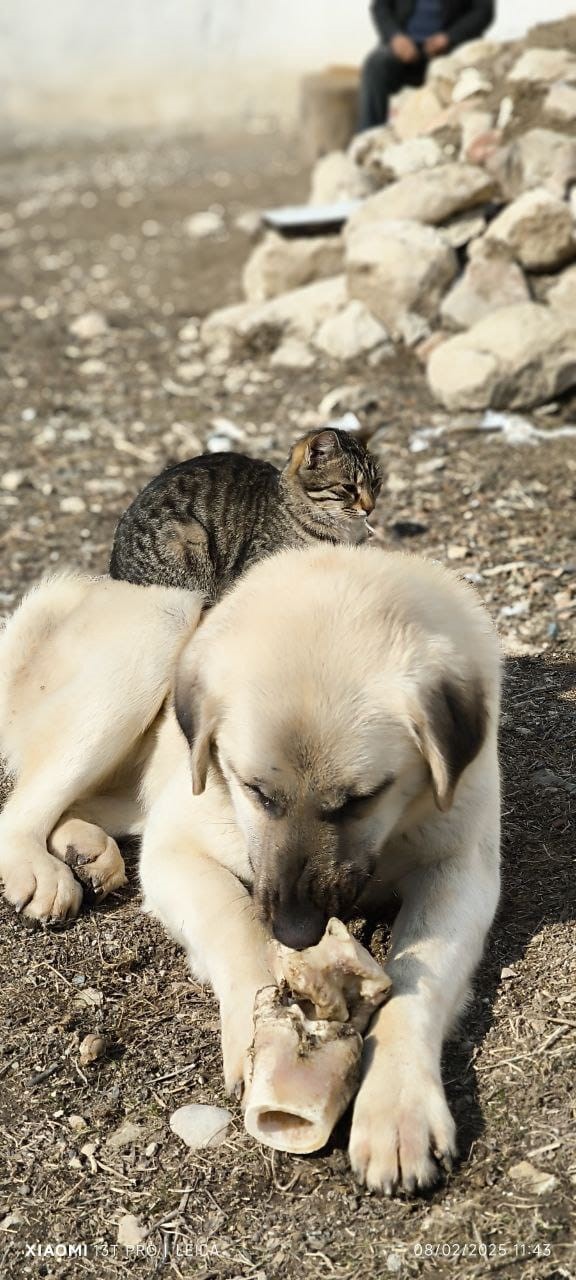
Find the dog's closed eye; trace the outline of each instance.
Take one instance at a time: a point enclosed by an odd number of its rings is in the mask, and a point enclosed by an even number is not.
[[[323,811],[320,816],[322,821],[336,824],[365,817],[369,811],[372,802],[381,796],[394,782],[395,776],[391,774],[386,776],[378,786],[367,793],[359,794],[351,794],[345,797],[344,801],[337,807]]]
[[[283,817],[286,808],[278,798],[269,795],[256,783],[243,782],[245,787],[269,816],[276,817]]]

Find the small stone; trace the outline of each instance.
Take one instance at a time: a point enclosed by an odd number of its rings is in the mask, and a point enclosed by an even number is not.
[[[557,1184],[557,1179],[555,1175],[538,1169],[528,1161],[522,1161],[509,1168],[508,1173],[510,1178],[528,1191],[540,1196],[553,1190]]]
[[[233,452],[233,443],[229,437],[222,434],[216,433],[208,437],[206,444],[206,449],[208,453]]]
[[[91,1033],[84,1037],[79,1046],[79,1061],[83,1066],[91,1063],[104,1056],[107,1048],[107,1038],[101,1034]]]
[[[176,369],[176,376],[181,382],[190,383],[199,379],[206,372],[206,367],[203,361],[198,360],[190,362],[184,362],[178,365]]]
[[[200,321],[197,317],[192,317],[178,330],[178,340],[182,343],[194,343],[198,341],[200,336]]]
[[[258,235],[262,226],[262,217],[260,212],[256,210],[247,210],[236,217],[233,224],[235,229],[239,231],[250,239],[255,239]]]
[[[270,364],[274,367],[298,369],[305,369],[313,366],[316,358],[312,350],[307,343],[295,337],[288,336],[278,347],[271,357]]]
[[[61,511],[65,514],[80,514],[86,510],[86,502],[80,497],[72,495],[61,499],[59,505]]]
[[[462,544],[449,544],[447,550],[447,560],[454,561],[464,559],[468,553],[468,547]]]
[[[92,987],[79,984],[81,988],[75,996],[74,1001],[75,1006],[81,1008],[98,1008],[102,1006],[104,997],[101,991]],[[77,975],[78,978],[82,978],[85,983],[84,975]]]
[[[194,1149],[217,1146],[226,1139],[232,1116],[228,1110],[218,1107],[199,1104],[189,1104],[177,1109],[170,1118],[170,1127],[175,1134],[182,1139],[189,1148]]]
[[[68,1116],[68,1126],[76,1133],[84,1131],[88,1127],[85,1118],[78,1114],[73,1113]]]
[[[92,358],[84,361],[78,366],[79,372],[88,377],[97,377],[106,373],[106,364],[101,359]]]
[[[121,1151],[137,1142],[141,1141],[144,1135],[145,1131],[142,1125],[137,1124],[129,1120],[125,1120],[119,1127],[108,1136],[105,1143],[106,1148],[112,1151]]]
[[[207,211],[199,212],[186,219],[184,223],[184,228],[187,234],[193,239],[201,239],[213,237],[221,234],[225,229],[225,224],[222,215],[214,211],[209,210]]]
[[[135,1248],[145,1240],[147,1233],[141,1222],[140,1218],[132,1214],[126,1214],[118,1221],[117,1236],[117,1240],[118,1244],[126,1248]]]
[[[4,473],[0,479],[0,484],[3,489],[8,492],[14,492],[18,490],[25,481],[25,472],[18,470],[12,470]]]
[[[217,417],[212,420],[212,427],[220,434],[236,442],[242,442],[245,438],[245,431],[235,423],[229,419],[224,417]]]
[[[94,310],[86,312],[73,321],[69,327],[69,331],[73,336],[82,341],[87,341],[104,336],[109,332],[109,327],[105,317],[99,312]]]

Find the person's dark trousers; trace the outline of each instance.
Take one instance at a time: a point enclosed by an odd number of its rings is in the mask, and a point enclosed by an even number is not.
[[[368,55],[363,66],[360,89],[359,120],[358,129],[362,131],[387,122],[389,98],[405,86],[419,86],[423,82],[428,60],[423,56],[417,63],[405,63],[396,58],[387,45],[380,45]]]

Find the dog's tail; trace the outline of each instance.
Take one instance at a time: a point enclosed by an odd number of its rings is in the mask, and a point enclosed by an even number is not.
[[[46,576],[26,594],[0,633],[0,754],[5,757],[10,769],[14,766],[10,741],[10,724],[19,700],[18,695],[25,685],[26,673],[30,671],[39,648],[63,621],[84,599],[94,579],[87,575],[65,571]]]

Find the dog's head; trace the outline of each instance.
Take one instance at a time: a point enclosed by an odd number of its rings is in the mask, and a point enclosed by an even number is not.
[[[343,567],[343,579],[332,597],[325,578],[316,575],[316,589],[293,596],[281,566],[298,566],[299,553],[278,557],[276,576],[269,568],[249,574],[251,591],[240,586],[211,616],[183,656],[176,683],[175,712],[190,746],[194,793],[204,790],[210,768],[229,793],[254,874],[254,896],[262,917],[278,940],[298,949],[318,942],[331,915],[349,919],[390,835],[404,828],[412,810],[448,813],[461,775],[481,750],[486,731],[487,699],[481,676],[472,671],[472,658],[456,662],[449,644],[442,644],[407,613],[387,617],[378,594],[381,575],[376,573],[373,593],[364,591],[353,614],[348,612],[354,593],[349,552],[339,548],[335,558]]]

